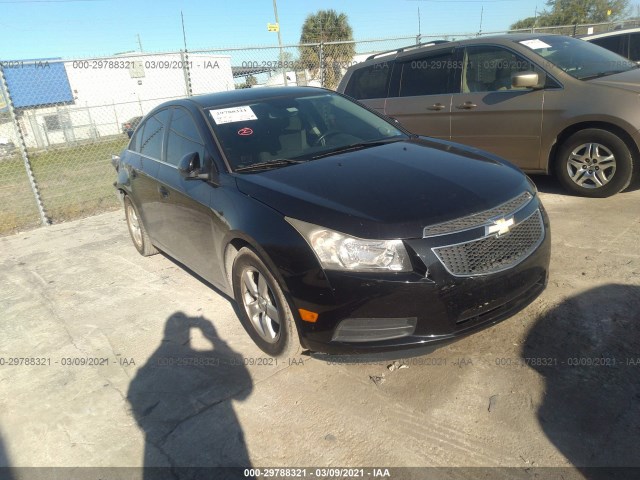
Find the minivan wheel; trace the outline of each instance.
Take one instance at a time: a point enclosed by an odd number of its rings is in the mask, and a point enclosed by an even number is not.
[[[301,348],[295,323],[290,307],[278,283],[264,263],[251,249],[245,247],[240,250],[233,264],[232,277],[234,297],[239,307],[239,313],[241,322],[246,331],[261,350],[274,357],[294,356],[300,353]]]
[[[134,204],[128,196],[125,196],[124,201],[124,205],[127,224],[133,243],[135,247],[142,256],[150,256],[158,253],[158,250],[153,246],[142,221],[140,217],[137,209]]]
[[[581,196],[602,198],[613,195],[625,189],[631,182],[633,170],[633,158],[630,150],[624,141],[614,134],[608,131],[600,129],[585,129],[574,134],[565,141],[559,150],[556,165],[556,173],[560,181],[566,189]]]

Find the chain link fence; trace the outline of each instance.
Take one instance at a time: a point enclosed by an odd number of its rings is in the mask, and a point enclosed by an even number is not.
[[[119,154],[127,145],[131,134],[143,116],[163,101],[188,96],[244,88],[260,88],[286,85],[336,87],[347,68],[371,55],[437,39],[454,40],[481,35],[476,33],[429,36],[424,35],[348,42],[334,42],[294,45],[204,49],[153,53],[131,52],[108,57],[90,58],[0,61],[0,235],[67,220],[117,208],[118,204],[113,188],[115,173],[110,162],[111,154]],[[616,24],[599,24],[532,29],[539,32],[573,34],[613,30]]]
[[[131,52],[108,57],[0,62],[0,235],[90,215],[119,207],[113,187],[115,175],[110,159],[112,154],[118,154],[127,146],[130,135],[145,114],[167,100],[188,96],[244,88],[257,88],[287,85],[303,85],[335,87],[348,67],[374,53],[415,43],[415,36],[354,42],[217,49],[151,53]]]

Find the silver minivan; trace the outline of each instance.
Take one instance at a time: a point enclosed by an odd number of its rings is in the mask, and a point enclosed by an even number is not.
[[[596,45],[566,36],[539,34],[513,34],[429,45],[420,45],[374,55],[348,69],[337,90],[397,120],[413,133],[454,141],[489,151],[507,159],[529,173],[555,174],[570,192],[589,197],[606,197],[620,192],[630,184],[634,171],[640,170],[640,68],[631,61]]]

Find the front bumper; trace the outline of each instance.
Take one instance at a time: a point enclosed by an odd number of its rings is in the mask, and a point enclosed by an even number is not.
[[[533,252],[517,265],[492,274],[453,276],[433,253],[432,247],[448,239],[435,239],[435,244],[424,239],[404,241],[413,256],[414,272],[373,274],[327,271],[305,276],[315,280],[295,290],[299,293],[292,298],[296,310],[302,308],[320,313],[315,324],[298,320],[298,328],[303,345],[313,351],[334,354],[370,353],[411,348],[447,341],[487,327],[512,316],[530,304],[546,288],[550,255],[550,239],[548,219],[540,204],[544,227],[544,236]]]

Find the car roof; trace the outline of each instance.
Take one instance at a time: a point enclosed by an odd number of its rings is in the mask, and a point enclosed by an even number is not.
[[[244,102],[251,103],[258,102],[276,97],[293,96],[302,96],[317,93],[336,93],[326,89],[314,87],[297,87],[292,86],[288,87],[248,88],[193,96],[175,100],[168,101],[158,106],[153,110],[173,105],[180,105],[184,106],[193,105],[203,109],[218,108]]]
[[[425,51],[445,50],[460,46],[471,44],[475,45],[500,43],[505,44],[524,41],[550,36],[560,36],[555,34],[537,32],[537,33],[526,32],[520,33],[490,35],[466,39],[443,42],[437,41],[438,42],[429,41],[424,44],[410,45],[394,50],[379,53],[368,57],[366,61],[354,65],[349,68],[354,70],[360,68],[365,64],[376,63],[382,61],[387,61],[391,58],[396,58],[396,56],[406,56]],[[395,57],[394,52],[397,52]]]
[[[633,28],[614,30],[610,31],[596,34],[592,34],[580,36],[580,39],[584,40],[588,40],[607,37],[622,35],[640,32],[640,27],[635,27],[637,28]]]

